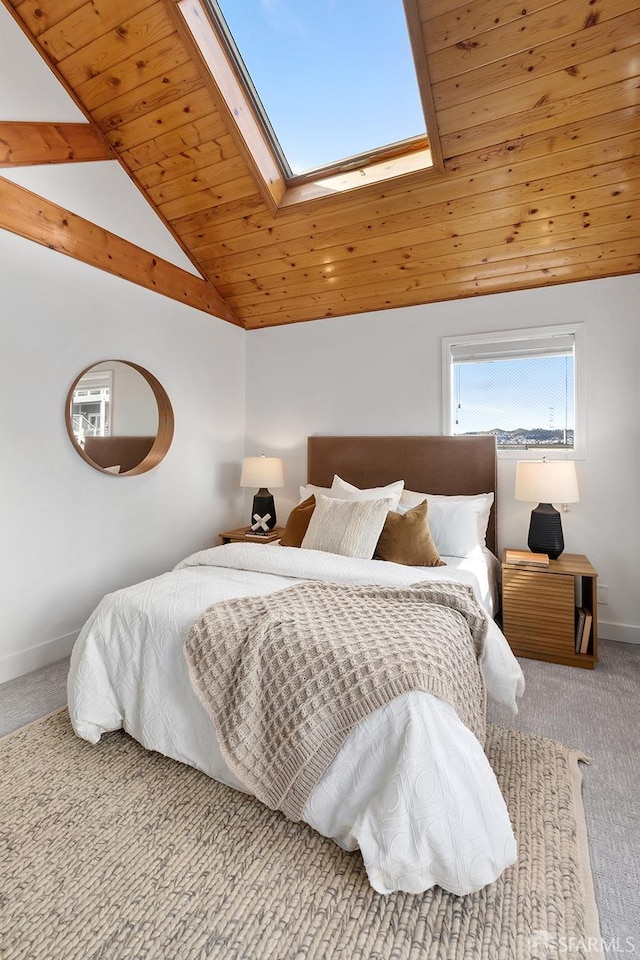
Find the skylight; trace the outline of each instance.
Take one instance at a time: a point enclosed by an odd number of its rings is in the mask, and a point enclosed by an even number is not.
[[[206,0],[220,27],[230,52],[237,60],[248,93],[252,96],[287,179],[324,168],[347,169],[349,159],[359,158],[359,165],[381,159],[391,146],[413,140],[425,141],[426,129],[402,0],[215,0]]]

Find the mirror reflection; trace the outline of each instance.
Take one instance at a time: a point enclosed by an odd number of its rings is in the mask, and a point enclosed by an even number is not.
[[[66,418],[68,431],[74,445],[84,460],[100,471],[119,475],[145,472],[160,462],[168,450],[173,432],[173,417],[170,402],[162,386],[147,370],[131,362],[116,360],[107,360],[96,364],[84,371],[75,381],[69,393]]]

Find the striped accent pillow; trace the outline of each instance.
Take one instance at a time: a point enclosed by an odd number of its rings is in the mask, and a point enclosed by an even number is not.
[[[387,515],[394,503],[389,498],[373,500],[351,501],[330,498],[318,493],[316,497],[316,506],[301,544],[302,548],[322,551],[345,556],[367,559],[372,558]]]

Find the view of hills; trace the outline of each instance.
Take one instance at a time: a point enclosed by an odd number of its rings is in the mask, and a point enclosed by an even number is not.
[[[514,446],[515,447],[531,446],[568,448],[572,450],[574,443],[574,429],[517,428],[512,430],[506,430],[502,428],[495,428],[487,431],[473,431],[474,435],[480,432],[496,436],[498,448]]]

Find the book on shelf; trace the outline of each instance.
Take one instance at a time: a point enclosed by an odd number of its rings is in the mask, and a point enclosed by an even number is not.
[[[507,549],[505,552],[505,563],[514,564],[547,567],[550,561],[548,554],[536,553],[529,551]]]
[[[576,607],[575,653],[583,654],[588,652],[592,623],[592,614],[583,607]]]
[[[276,539],[280,538],[281,534],[272,530],[259,532],[249,529],[245,533],[245,537],[250,538],[254,538],[258,540]]]
[[[583,654],[587,653],[589,645],[592,623],[592,615],[589,611],[585,611],[585,622],[581,640],[581,644],[579,652]]]
[[[586,612],[584,608],[580,606],[581,607],[576,607],[575,628],[575,652],[579,653],[580,651],[585,624]]]

